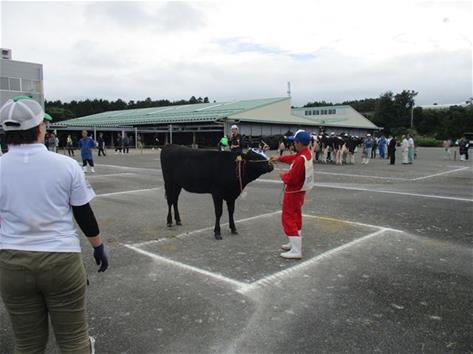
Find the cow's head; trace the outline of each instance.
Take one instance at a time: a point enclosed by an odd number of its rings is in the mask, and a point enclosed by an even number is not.
[[[251,149],[245,154],[243,154],[243,158],[245,162],[244,175],[245,185],[252,181],[256,179],[263,174],[271,172],[274,168],[273,164],[269,160],[267,156],[262,152],[255,149]]]

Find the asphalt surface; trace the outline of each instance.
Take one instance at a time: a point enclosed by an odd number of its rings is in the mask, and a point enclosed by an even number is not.
[[[179,200],[183,226],[166,227],[167,211],[158,151],[150,151],[95,158],[97,172],[87,177],[97,194],[93,207],[110,253],[110,270],[97,274],[90,247],[82,237],[84,261],[89,274],[88,305],[90,331],[97,341],[97,353],[473,353],[473,163],[443,160],[442,149],[420,149],[414,164],[389,166],[386,160],[374,159],[367,165],[358,164],[342,166],[315,164],[317,187],[307,195],[303,211],[303,260],[285,260],[279,257],[280,245],[285,241],[280,223],[281,186],[276,170],[249,185],[244,197],[237,200],[235,214],[239,235],[231,235],[227,223],[226,208],[222,220],[222,242],[213,238],[214,213],[211,197],[183,192]],[[0,353],[13,353],[14,339],[7,313],[0,301]],[[58,353],[52,333],[47,353]]]

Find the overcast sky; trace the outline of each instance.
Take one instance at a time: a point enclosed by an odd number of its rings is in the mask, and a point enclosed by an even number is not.
[[[195,95],[219,101],[286,96],[287,82],[291,82],[293,105],[301,105],[314,100],[338,101],[375,97],[389,90],[396,92],[406,89],[419,91],[416,104],[459,103],[472,96],[472,1],[315,1],[140,2],[1,2],[1,47],[12,49],[15,60],[43,63],[45,94],[47,100],[66,100],[92,98],[135,100],[144,98],[177,100]]]

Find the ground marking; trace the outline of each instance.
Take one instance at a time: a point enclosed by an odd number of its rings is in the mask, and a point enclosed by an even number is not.
[[[416,178],[411,179],[412,181],[416,181],[421,180],[438,176],[448,174],[457,172],[462,171],[470,168],[468,167],[461,167],[463,168],[458,168],[454,170],[448,171],[443,172],[430,175]]]
[[[130,175],[134,175],[137,173],[127,172],[121,172],[121,173],[103,174],[97,174],[93,175],[87,174],[86,177],[89,178],[109,177],[116,176]]]
[[[221,281],[228,283],[232,285],[238,289],[243,287],[247,285],[246,283],[240,282],[217,273],[213,273],[202,269],[169,259],[147,251],[141,249],[132,245],[126,245],[125,243],[125,247],[126,247],[144,255],[148,256],[158,261],[190,271],[195,272],[216,280]]]
[[[340,176],[357,177],[373,179],[392,180],[410,181],[413,180],[408,178],[394,177],[376,176],[360,175],[356,174],[340,173],[321,171],[315,170],[313,174],[332,175]],[[276,168],[276,170],[283,171],[288,171],[289,169],[280,168]]]
[[[119,169],[145,171],[154,171],[158,172],[162,170],[158,168],[142,168],[138,167],[122,166],[118,165],[100,164],[96,164],[96,166],[103,167],[117,168]]]
[[[247,283],[223,276],[219,273],[215,273],[196,267],[170,259],[142,249],[139,247],[152,243],[159,242],[163,240],[171,240],[175,239],[162,239],[132,244],[125,244],[124,246],[137,252],[150,257],[158,261],[190,271],[195,272],[220,281],[225,282],[235,287],[237,292],[244,294],[259,288],[263,286],[270,285],[276,280],[280,280],[293,273],[311,266],[345,249],[372,238],[380,235],[388,231],[404,233],[400,230],[375,225],[328,217],[304,214],[303,217],[315,218],[323,220],[340,222],[350,224],[379,229],[374,232],[357,239],[325,252],[308,260],[282,271],[274,273],[251,283]],[[274,212],[259,215],[239,220],[235,222],[244,222],[281,213],[279,210]],[[210,230],[214,227],[208,227],[180,234],[174,238],[181,238],[194,234]]]
[[[381,193],[403,195],[419,197],[438,199],[442,199],[460,201],[469,202],[473,202],[473,199],[465,198],[444,196],[438,195],[431,195],[415,193],[385,190],[380,190],[357,187],[342,186],[334,184],[322,183],[315,183],[315,187],[324,188],[329,188],[347,190],[351,190],[372,192]],[[283,184],[280,180],[258,179],[257,178],[256,182],[269,183],[273,183],[281,185]]]
[[[187,237],[197,233],[205,232],[206,231],[213,230],[215,226],[208,226],[210,227],[203,228],[182,233],[174,237],[170,238],[163,238],[155,240],[146,241],[139,243],[132,244],[135,247],[139,247],[150,244],[162,242],[167,241],[171,241],[175,239],[179,239]],[[254,216],[238,220],[235,220],[235,223],[247,222],[256,219],[274,215],[282,213],[280,210],[272,212],[268,213]],[[230,223],[226,222],[220,225],[222,226],[226,226]]]
[[[442,175],[458,172],[464,170],[469,169],[469,167],[458,168],[453,170],[447,171],[442,172],[430,175],[413,178],[392,177],[380,176],[372,176],[355,174],[341,173],[322,171],[315,170],[314,172],[315,174],[330,175],[340,176],[357,177],[372,179],[394,180],[407,181],[416,181],[431,178]],[[284,171],[288,171],[288,169],[280,168],[276,168],[276,170]]]
[[[302,214],[303,217],[320,219],[323,220],[349,224],[361,226],[371,228],[375,228],[381,230],[399,232],[403,232],[403,231],[396,229],[369,224],[357,222],[341,219],[329,217],[312,215],[306,214]]]
[[[237,292],[244,294],[263,286],[270,285],[276,280],[280,280],[293,273],[307,268],[312,266],[322,260],[323,260],[348,248],[372,238],[380,235],[387,231],[390,231],[390,229],[382,228],[377,231],[357,239],[325,252],[308,260],[298,264],[294,266],[284,270],[265,277],[254,282],[250,284],[246,284],[237,289]]]
[[[96,195],[96,197],[106,197],[111,196],[124,194],[139,193],[143,192],[154,191],[162,189],[164,187],[154,187],[156,188],[140,189],[136,190],[132,190],[116,192],[100,194]]]

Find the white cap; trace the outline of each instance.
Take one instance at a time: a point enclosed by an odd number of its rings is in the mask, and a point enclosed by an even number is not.
[[[367,134],[367,137],[371,137],[371,134]]]
[[[43,110],[38,102],[26,96],[18,96],[7,101],[0,109],[0,121],[4,131],[28,130],[37,126],[45,119],[49,120],[51,119],[46,118]]]
[[[238,129],[238,126],[237,125],[233,125],[232,124],[231,129]]]

